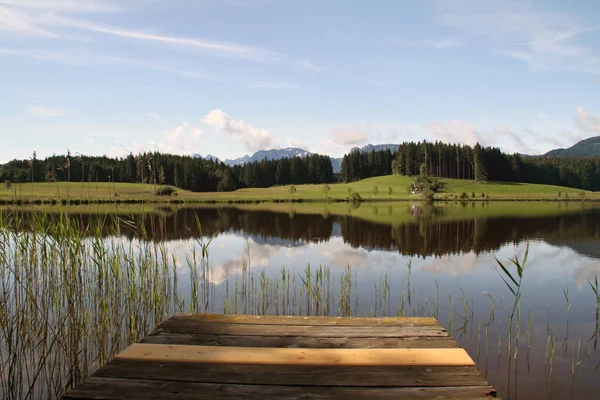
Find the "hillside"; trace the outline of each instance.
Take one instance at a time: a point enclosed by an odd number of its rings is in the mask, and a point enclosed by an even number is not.
[[[0,188],[0,200],[20,200],[25,203],[32,199],[50,200],[55,199],[70,199],[111,201],[117,199],[121,201],[131,200],[142,201],[154,200],[165,201],[176,199],[182,201],[199,202],[218,201],[216,202],[267,200],[291,200],[290,186],[276,186],[268,188],[242,189],[232,192],[194,192],[178,189],[176,198],[154,196],[156,186],[136,183],[61,183],[26,183],[13,185],[11,189]],[[490,200],[559,200],[558,193],[562,201],[567,197],[571,200],[600,200],[600,195],[587,191],[581,196],[582,191],[578,189],[547,185],[502,182],[476,183],[468,180],[444,179],[447,184],[446,192],[436,194],[437,199],[453,199],[465,192],[470,198],[474,192],[476,200],[482,200],[482,193],[488,196]],[[422,195],[409,195],[406,190],[412,181],[410,177],[393,175],[366,179],[348,184],[341,183],[329,185],[328,197],[338,201],[348,198],[348,190],[359,193],[363,199],[384,201],[391,200],[422,200]],[[320,201],[325,199],[325,185],[296,185],[295,199]],[[392,195],[387,191],[392,187]]]
[[[547,156],[555,156],[559,157],[574,156],[600,156],[600,136],[590,138],[586,139],[579,142],[567,149],[561,148],[552,150],[543,155]]]

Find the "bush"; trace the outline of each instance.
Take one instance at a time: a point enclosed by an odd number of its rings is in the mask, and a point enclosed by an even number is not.
[[[481,195],[482,198],[485,198],[486,196],[484,192],[482,192]]]
[[[460,196],[461,199],[467,199],[468,197],[467,193],[466,192],[462,192],[462,194]]]
[[[476,196],[474,192],[472,192],[471,197],[471,198],[475,198]]]
[[[156,189],[155,195],[158,196],[170,196],[175,194],[176,193],[176,189],[174,187],[168,186],[161,186],[160,188]]]
[[[353,192],[351,196],[351,201],[356,203],[357,202],[362,202],[363,200],[361,196],[358,192]]]

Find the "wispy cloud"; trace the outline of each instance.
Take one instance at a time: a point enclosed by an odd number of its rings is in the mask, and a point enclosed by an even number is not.
[[[160,115],[155,113],[147,113],[147,117],[148,116],[154,120],[157,121],[162,121],[163,119],[164,118]]]
[[[424,43],[433,47],[437,49],[444,49],[455,48],[464,46],[464,42],[462,40],[449,38],[450,39],[446,39],[430,40],[424,42]]]
[[[296,90],[302,88],[298,84],[285,82],[245,82],[241,86],[249,88],[277,89]]]
[[[423,40],[424,39],[411,39],[399,37],[385,37],[384,39],[393,44],[403,47],[432,47],[439,50],[462,47],[466,44],[463,40],[456,38],[443,38]]]
[[[438,2],[436,21],[444,26],[489,38],[489,47],[500,54],[526,62],[532,70],[566,70],[591,73],[600,73],[600,51],[584,44],[584,35],[589,43],[592,34],[598,40],[600,26],[586,24],[568,13],[547,11],[535,7],[532,2],[480,0],[464,0],[459,2],[444,0]]]
[[[167,46],[173,49],[195,49],[212,55],[236,58],[262,62],[283,64],[316,71],[321,69],[307,60],[295,60],[293,57],[258,46],[209,40],[196,37],[186,37],[154,32],[135,30],[92,21],[84,17],[89,14],[127,12],[140,6],[141,0],[126,3],[114,0],[89,0],[85,1],[67,0],[0,0],[0,33],[5,32],[24,35],[60,39],[90,40],[82,37],[81,33],[92,33],[117,37],[128,40],[143,41]]]
[[[322,71],[323,69],[324,68],[315,65],[311,62],[309,60],[301,59],[303,60],[298,60],[296,63],[299,68],[312,71]]]
[[[41,61],[77,66],[109,67],[120,66],[138,67],[156,70],[196,79],[217,80],[217,77],[204,74],[197,70],[187,70],[163,65],[152,61],[114,56],[110,56],[78,50],[58,51],[39,49],[24,49],[0,48],[0,54],[19,56],[26,57]]]
[[[179,46],[195,48],[222,55],[259,61],[274,62],[278,62],[284,59],[282,55],[272,51],[265,49],[224,42],[211,41],[198,38],[179,37],[161,34],[154,34],[125,29],[104,25],[100,25],[84,21],[80,21],[65,19],[60,20],[65,25],[78,28],[89,31],[111,35],[135,40],[139,40]]]
[[[28,108],[29,113],[34,116],[38,117],[49,118],[64,117],[69,115],[65,111],[45,106],[39,105],[33,105]]]

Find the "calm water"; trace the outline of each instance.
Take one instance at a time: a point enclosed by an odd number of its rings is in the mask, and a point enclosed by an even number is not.
[[[191,304],[193,290],[193,249],[210,240],[206,291],[197,311],[281,314],[325,314],[436,316],[477,362],[478,367],[503,398],[597,398],[597,381],[600,377],[600,352],[595,345],[598,322],[595,296],[589,284],[600,272],[600,208],[594,205],[535,203],[448,204],[437,206],[403,204],[351,207],[344,205],[259,205],[240,208],[159,208],[153,212],[140,214],[121,209],[109,214],[90,208],[71,208],[67,212],[84,227],[101,222],[106,240],[114,240],[116,235],[128,245],[148,240],[163,244],[174,257],[179,295]],[[528,244],[529,255],[523,279],[516,364],[508,356],[508,313],[515,298],[502,281],[495,257],[508,266],[510,258],[522,259]],[[290,272],[292,279],[286,295],[282,270]],[[20,210],[23,219],[34,218],[33,210]],[[517,324],[515,320],[511,344],[514,352]],[[309,292],[319,301],[303,302]],[[317,278],[319,268],[326,271],[322,281]],[[352,284],[344,286],[343,280],[349,276]],[[312,285],[306,283],[308,268]],[[115,235],[114,225],[119,225],[119,234]]]

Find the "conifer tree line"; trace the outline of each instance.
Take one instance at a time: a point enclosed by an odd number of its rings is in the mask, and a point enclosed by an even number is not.
[[[30,159],[14,160],[0,166],[0,182],[52,182],[59,181],[82,182],[131,182],[173,186],[192,191],[232,191],[243,187],[262,188],[276,185],[329,183],[336,180],[330,157],[314,154],[310,156],[267,160],[230,167],[223,163],[193,157],[150,152],[118,158],[103,156],[87,156],[75,154],[57,155],[39,159],[34,152]],[[534,183],[564,186],[595,191],[600,191],[600,157],[535,157],[502,153],[499,148],[427,142],[404,142],[395,154],[388,150],[365,152],[354,151],[343,157],[339,179],[343,182],[351,182],[371,177],[387,175],[394,173],[408,176],[425,175],[442,178],[464,179],[482,182],[491,181]]]
[[[532,183],[564,186],[595,191],[600,190],[600,157],[560,157],[524,156],[517,154],[505,154],[500,149],[491,147],[484,147],[478,144],[472,147],[467,145],[449,144],[438,142],[423,142],[406,142],[400,145],[392,163],[392,173],[411,176],[422,175],[444,178],[465,179],[479,182],[494,181]]]
[[[136,155],[131,154],[122,158],[112,158],[105,156],[88,156],[71,154],[50,156],[39,160],[34,152],[30,159],[14,160],[0,166],[0,182],[20,183],[31,182],[51,182],[64,181],[85,183],[98,182],[124,182],[174,186],[179,188],[198,192],[209,191],[231,191],[245,187],[267,187],[275,185],[325,183],[334,181],[331,160],[328,156],[313,155],[302,158],[297,157],[289,159],[271,160],[249,163],[242,166],[229,167],[223,163],[187,156],[164,154],[157,152],[149,152]]]
[[[276,160],[271,160],[263,159],[262,161],[233,166],[232,171],[233,176],[239,187],[262,188],[278,185],[301,184],[315,184],[330,183],[334,181],[334,175],[331,160],[329,156],[322,156],[317,154],[313,154],[309,156],[301,157],[284,158]]]
[[[350,153],[345,155],[342,160],[340,175],[340,180],[344,182],[350,182],[377,176],[392,175],[392,169],[393,153],[388,149],[379,151],[362,152],[358,150],[354,150]]]

